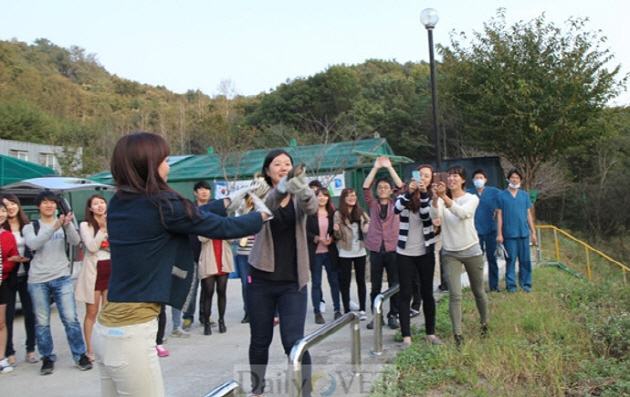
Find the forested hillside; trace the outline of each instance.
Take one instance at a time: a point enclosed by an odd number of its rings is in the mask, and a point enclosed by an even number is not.
[[[301,145],[373,137],[375,133],[388,138],[396,153],[414,158],[433,157],[432,150],[427,144],[426,132],[430,131],[428,80],[428,66],[423,64],[402,64],[392,61],[371,60],[356,66],[333,66],[313,77],[296,79],[282,84],[273,92],[252,97],[229,96],[229,85],[222,94],[212,97],[198,91],[175,94],[163,87],[154,87],[113,75],[100,66],[95,56],[78,47],[62,48],[45,39],[38,39],[31,45],[16,41],[0,41],[0,136],[5,139],[23,140],[71,147],[84,146],[84,173],[88,174],[106,169],[111,149],[121,135],[140,130],[157,133],[168,139],[174,154],[204,153],[210,145],[217,151],[285,145],[293,138]]]

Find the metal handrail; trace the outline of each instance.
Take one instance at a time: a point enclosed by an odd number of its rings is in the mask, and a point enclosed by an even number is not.
[[[293,371],[293,375],[296,382],[296,396],[300,396],[302,391],[302,362],[304,353],[311,347],[317,344],[346,326],[352,323],[351,332],[351,352],[352,374],[355,376],[360,374],[361,368],[360,339],[360,333],[359,318],[357,314],[353,312],[349,312],[336,320],[323,326],[312,333],[304,337],[295,343],[290,354],[289,359]]]
[[[559,232],[568,238],[582,245],[586,249],[587,263],[587,278],[592,281],[592,276],[589,251],[592,251],[612,263],[620,267],[623,271],[624,284],[626,281],[626,272],[630,272],[630,268],[629,268],[586,243],[580,240],[563,230],[552,225],[535,225],[536,229],[550,229],[554,231],[554,244],[557,263],[560,263],[560,251],[557,233]],[[540,258],[540,242],[538,246],[539,256]]]
[[[222,384],[208,393],[203,397],[224,397],[228,396],[235,397],[241,397],[245,395],[245,393],[238,382],[232,380]]]
[[[374,350],[370,352],[373,355],[380,355],[383,353],[382,332],[382,327],[383,325],[381,320],[383,312],[382,307],[384,302],[390,298],[395,294],[399,292],[400,288],[400,284],[395,284],[383,293],[378,294],[374,300],[373,306],[374,308],[374,318],[373,322],[374,330]]]

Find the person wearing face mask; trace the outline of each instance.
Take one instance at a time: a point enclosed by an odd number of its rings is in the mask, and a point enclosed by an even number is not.
[[[497,228],[495,211],[496,213],[498,196],[501,191],[494,187],[486,185],[488,180],[485,171],[478,169],[473,172],[473,180],[474,188],[467,189],[467,193],[475,195],[479,198],[479,204],[475,213],[474,223],[478,234],[480,245],[486,257],[488,263],[489,285],[490,292],[501,292],[499,285],[499,270],[495,254],[496,246]]]
[[[531,211],[532,204],[529,195],[520,188],[523,177],[520,170],[513,168],[508,172],[507,179],[509,187],[498,195],[497,226],[497,243],[503,243],[507,253],[506,272],[505,279],[508,292],[516,292],[515,267],[517,257],[519,261],[519,284],[524,291],[530,292],[532,287],[531,272],[531,265],[529,241],[536,246],[537,242],[533,218]]]

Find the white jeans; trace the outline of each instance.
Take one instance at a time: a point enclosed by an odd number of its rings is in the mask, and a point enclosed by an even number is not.
[[[155,347],[155,340],[157,332],[157,319],[144,323],[119,327],[106,327],[96,322],[92,334],[92,341],[96,362],[99,368],[101,383],[101,393],[102,397],[134,396],[143,397],[147,396],[158,397],[164,397],[164,390],[161,369]]]

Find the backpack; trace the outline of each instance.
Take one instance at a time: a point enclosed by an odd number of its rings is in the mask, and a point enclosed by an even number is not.
[[[64,227],[62,226],[61,228],[64,234],[64,243],[65,253],[69,263],[70,271],[70,275],[73,271],[74,262],[79,260],[79,254],[80,252],[79,245],[73,245],[68,242],[67,235]],[[34,220],[32,223],[35,236],[37,235],[40,229],[40,225],[39,220]],[[35,251],[31,251],[34,256]]]

